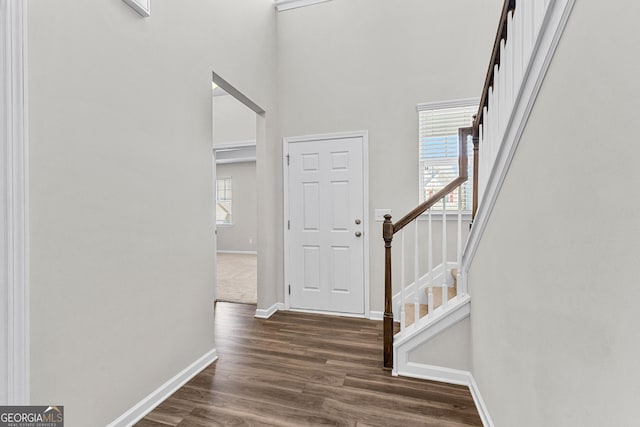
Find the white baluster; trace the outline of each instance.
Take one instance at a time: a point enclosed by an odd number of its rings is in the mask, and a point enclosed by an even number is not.
[[[500,62],[499,69],[500,77],[498,89],[499,117],[499,134],[496,149],[496,155],[503,137],[506,126],[507,105],[506,100],[506,89],[507,77],[506,50],[505,39],[502,39],[500,43]]]
[[[462,184],[458,189],[458,213],[457,236],[457,252],[456,267],[457,271],[456,284],[456,293],[458,296],[461,295],[460,271],[461,267],[462,251],[462,208],[463,188]]]
[[[514,34],[513,27],[513,12],[509,12],[507,19],[507,40],[505,46],[505,67],[506,75],[505,94],[506,104],[505,108],[507,112],[505,126],[508,122],[512,111],[513,101],[513,80],[514,64],[513,59],[514,55],[513,52],[514,42],[512,39]]]
[[[478,202],[480,201],[484,192],[484,176],[485,172],[484,161],[484,157],[483,150],[485,145],[484,128],[484,124],[479,124],[479,141],[478,143],[479,147],[477,155],[479,156],[478,167],[479,165],[478,175],[477,180],[478,178],[477,188],[478,186]]]
[[[481,195],[483,195],[487,184],[490,171],[488,168],[488,147],[490,143],[488,125],[488,108],[485,106],[483,110],[483,118],[484,116],[483,125],[483,144],[480,148],[480,158],[484,163],[484,167],[480,168],[484,170],[483,174],[483,178],[481,183],[482,189]],[[482,197],[479,198],[482,200]]]
[[[406,268],[405,259],[405,243],[404,230],[402,228],[400,238],[401,236],[401,280],[400,278],[401,286],[401,309],[400,307],[401,315],[401,331],[405,330],[406,319],[405,306],[406,302],[405,287],[405,266]]]
[[[495,138],[495,117],[497,109],[495,101],[495,91],[492,86],[489,90],[489,105],[487,106],[487,110],[489,114],[487,118],[489,121],[489,135],[486,154],[487,156],[487,179],[489,179],[489,175],[491,172],[491,167],[493,164],[493,142]]]
[[[420,289],[419,282],[419,247],[418,242],[419,238],[418,233],[418,220],[415,220],[414,235],[415,233],[414,242],[414,325],[417,325],[419,318],[419,293]]]
[[[519,92],[519,91],[523,74],[523,23],[522,18],[523,14],[523,10],[516,8],[514,15],[514,21],[513,26],[514,30],[513,34],[514,70],[514,98]]]
[[[428,214],[428,272],[429,276],[428,289],[428,316],[432,316],[434,308],[433,299],[433,284],[434,280],[433,263],[433,243],[432,220],[432,209],[429,209]]]
[[[523,46],[523,54],[524,58],[525,70],[528,66],[529,62],[533,45],[534,15],[533,2],[529,0],[522,2],[523,18],[523,31],[524,35]]]
[[[493,100],[494,110],[490,114],[493,118],[491,128],[491,168],[493,168],[498,151],[500,140],[500,111],[502,110],[502,106],[500,103],[500,80],[502,80],[502,76],[500,74],[500,69],[497,64],[493,68],[496,77],[493,84]]]
[[[442,292],[442,307],[446,309],[447,303],[447,298],[448,294],[447,289],[447,231],[446,201],[446,198],[449,196],[447,194],[443,199],[443,207],[442,230],[442,257],[443,269]]]
[[[544,0],[531,0],[534,5],[534,15],[535,19],[534,30],[533,35],[534,33],[534,42],[537,38],[544,19],[546,9]]]

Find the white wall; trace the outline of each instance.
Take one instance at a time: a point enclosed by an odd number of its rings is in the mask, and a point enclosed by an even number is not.
[[[626,0],[612,8],[607,2],[577,1],[529,120],[469,274],[472,302],[471,325],[473,373],[496,426],[629,426],[637,424],[637,405],[640,394],[640,330],[638,326],[640,222],[640,204],[636,187],[640,179],[640,145],[636,143],[637,124],[640,113],[640,60],[636,54],[640,41],[636,23],[640,8],[637,2]]]
[[[231,0],[175,2],[153,1],[152,17],[143,20],[122,1],[96,0],[92,2],[29,0],[29,89],[31,168],[31,401],[36,404],[64,404],[69,426],[107,424],[213,347],[213,196],[211,114],[211,81],[213,69],[267,111],[258,137],[264,140],[263,157],[270,146],[276,146],[275,71],[275,14],[271,0]],[[258,172],[264,193],[274,181],[274,170],[267,167]],[[266,207],[266,217],[273,219],[273,208]]]
[[[213,132],[214,136],[214,145],[219,144],[224,144],[236,142],[246,142],[251,141],[255,142],[256,138],[256,113],[230,95],[213,96],[214,112],[214,128]]]
[[[419,0],[392,2],[384,0],[337,0],[305,8],[296,9],[278,14],[279,74],[281,132],[284,137],[333,132],[361,130],[369,130],[370,200],[369,210],[372,220],[375,208],[391,208],[396,220],[418,204],[418,123],[416,105],[422,102],[479,97],[489,57],[502,2],[498,0],[484,1],[459,0],[438,2]],[[371,247],[371,310],[383,309],[383,244],[381,236],[381,223],[372,221],[369,228]]]
[[[426,342],[422,343],[408,353],[408,358],[409,362],[442,367],[460,370],[469,371],[471,367],[470,346],[470,319],[466,318],[447,329]]]
[[[255,252],[257,248],[257,223],[256,162],[246,162],[242,163],[218,164],[216,168],[217,177],[232,177],[232,225],[217,225],[217,251],[244,251]]]

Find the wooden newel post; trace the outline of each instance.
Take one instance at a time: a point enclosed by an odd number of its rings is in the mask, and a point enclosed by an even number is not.
[[[385,220],[383,224],[383,238],[385,242],[385,302],[383,324],[383,332],[384,342],[383,346],[384,358],[384,369],[393,369],[393,315],[392,300],[393,296],[392,291],[391,251],[391,245],[394,233],[394,228],[391,220],[392,216],[388,214],[384,216]]]

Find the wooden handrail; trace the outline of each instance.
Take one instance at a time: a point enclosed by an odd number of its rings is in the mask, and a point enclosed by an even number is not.
[[[467,137],[472,134],[472,127],[459,129],[459,154],[458,158],[459,172],[459,176],[434,195],[419,205],[393,224],[393,233],[395,234],[417,218],[438,202],[445,196],[454,190],[468,179],[468,164],[467,141]]]
[[[500,64],[500,44],[502,39],[507,39],[507,20],[509,12],[514,11],[516,7],[516,0],[505,0],[499,23],[487,72],[478,111],[475,118],[473,126],[475,131],[479,130],[479,126],[483,121],[483,113],[484,107],[488,105],[488,99],[489,89],[493,86],[494,78],[494,66]]]
[[[415,220],[422,214],[441,200],[442,198],[450,193],[462,184],[467,181],[468,178],[466,172],[464,176],[460,176],[456,178],[440,190],[427,200],[419,205],[394,224],[393,225],[393,232],[394,234],[403,229],[407,225]]]
[[[388,214],[384,216],[383,231],[383,239],[385,243],[385,303],[383,319],[383,356],[385,369],[392,369],[393,365],[393,311],[392,302],[393,298],[392,283],[391,254],[393,235],[412,222],[447,195],[463,184],[468,180],[468,162],[467,137],[473,134],[473,127],[459,128],[458,177],[448,184],[434,195],[424,202],[419,205],[394,224],[391,220],[392,216]]]

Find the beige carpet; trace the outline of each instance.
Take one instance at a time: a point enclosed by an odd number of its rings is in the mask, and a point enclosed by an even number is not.
[[[217,253],[217,300],[241,303],[249,303],[253,304],[257,303],[257,256],[250,254],[235,254]]]

